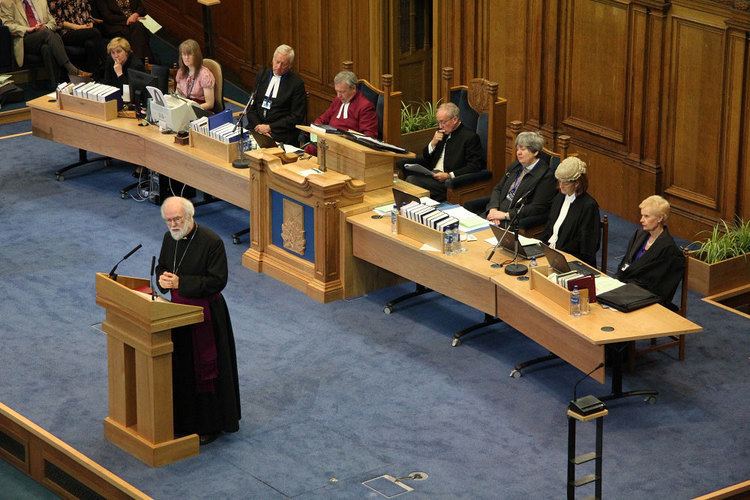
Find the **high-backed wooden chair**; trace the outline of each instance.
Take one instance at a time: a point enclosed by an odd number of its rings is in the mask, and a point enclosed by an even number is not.
[[[400,145],[401,141],[400,124],[400,104],[402,96],[401,91],[392,91],[393,78],[391,74],[382,74],[381,79],[382,90],[367,80],[363,79],[358,80],[357,90],[364,96],[373,103],[378,117],[378,138],[388,143],[396,145]],[[353,71],[354,64],[353,61],[344,61],[342,64],[342,70]]]
[[[500,181],[505,172],[505,132],[507,120],[507,100],[497,96],[498,84],[482,78],[475,78],[469,81],[467,85],[452,85],[454,70],[450,66],[442,69],[442,102],[452,102],[458,106],[461,120],[464,126],[475,131],[479,135],[486,164],[486,170],[459,176],[446,182],[447,188],[447,201],[451,203],[463,204],[467,201],[489,195],[496,183]]]
[[[685,335],[667,337],[659,340],[655,339],[648,340],[648,345],[641,347],[638,346],[638,342],[631,342],[628,347],[628,370],[632,372],[635,364],[635,359],[650,352],[659,351],[676,347],[678,348],[678,359],[682,362],[685,358]],[[680,301],[678,306],[671,304],[669,308],[686,318],[687,313],[689,268],[688,264],[689,256],[689,252],[687,248],[683,248],[684,262],[684,267],[681,284]]]
[[[214,106],[212,112],[217,113],[224,110],[223,93],[223,86],[224,86],[222,70],[220,63],[212,59],[204,58],[203,60],[203,64],[213,75],[215,80],[214,97]]]

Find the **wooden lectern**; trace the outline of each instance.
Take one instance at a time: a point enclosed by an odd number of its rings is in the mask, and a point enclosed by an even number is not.
[[[416,154],[409,152],[403,153],[375,150],[339,135],[322,133],[318,134],[309,126],[298,125],[297,128],[306,132],[318,135],[318,141],[324,143],[327,147],[325,154],[326,168],[349,176],[353,179],[363,180],[366,184],[365,191],[367,192],[387,187],[391,187],[393,183],[394,161],[398,158],[415,158]]]
[[[96,302],[106,310],[106,317],[101,327],[107,335],[109,400],[108,415],[104,421],[104,433],[108,440],[150,466],[161,466],[199,453],[199,438],[197,434],[175,439],[173,424],[172,364],[173,347],[170,329],[204,321],[202,307],[170,303],[162,299],[152,300],[150,295],[135,290],[149,286],[149,280],[119,275],[114,282],[106,273],[96,273]]]

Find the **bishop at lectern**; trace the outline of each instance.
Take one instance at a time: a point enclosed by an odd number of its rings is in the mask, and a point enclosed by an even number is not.
[[[172,333],[174,347],[173,362],[174,428],[176,436],[199,433],[201,445],[215,440],[222,432],[234,432],[239,429],[240,403],[234,338],[227,306],[221,292],[226,285],[228,276],[226,252],[222,241],[213,231],[194,222],[194,207],[189,200],[177,196],[165,199],[160,211],[169,229],[164,236],[156,273],[161,292],[171,291],[172,302],[201,306],[204,311],[204,322],[176,329]]]

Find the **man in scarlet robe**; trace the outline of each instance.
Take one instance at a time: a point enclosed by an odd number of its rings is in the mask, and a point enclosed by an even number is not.
[[[335,128],[345,130],[352,130],[373,138],[377,138],[378,132],[378,119],[373,103],[357,90],[358,79],[352,71],[341,71],[334,77],[334,88],[336,92],[336,96],[327,110],[313,122],[317,125],[328,125]],[[306,152],[313,155],[317,154],[316,145],[310,144],[305,147]]]

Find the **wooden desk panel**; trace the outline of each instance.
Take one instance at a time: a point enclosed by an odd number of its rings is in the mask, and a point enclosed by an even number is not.
[[[28,102],[32,117],[32,129],[35,136],[138,164],[192,186],[242,208],[250,210],[250,175],[248,169],[235,169],[227,162],[191,147],[175,144],[173,134],[163,134],[153,125],[141,127],[135,119],[122,118],[106,121],[59,109],[56,103],[52,103],[44,96]]]
[[[348,218],[353,223],[353,255],[408,279],[417,282],[434,290],[488,314],[495,315],[495,287],[488,276],[471,270],[471,266],[461,265],[472,261],[478,256],[468,253],[449,257],[436,252],[424,252],[419,250],[421,243],[407,237],[390,233],[390,219],[386,217],[375,220],[370,218],[371,212]]]

